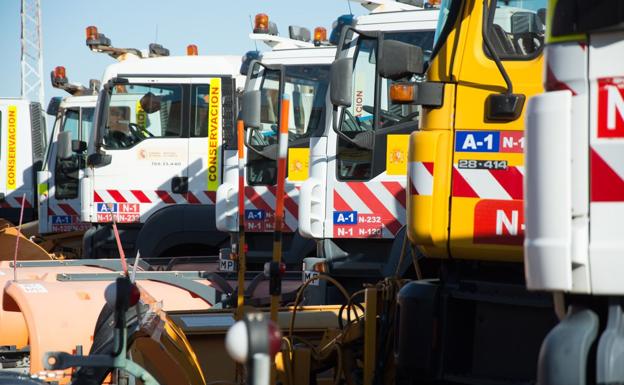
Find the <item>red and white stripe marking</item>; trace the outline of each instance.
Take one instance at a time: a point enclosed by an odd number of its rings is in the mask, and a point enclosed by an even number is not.
[[[337,183],[334,189],[333,200],[334,211],[356,211],[358,215],[358,224],[353,226],[354,228],[363,227],[367,229],[374,229],[380,233],[373,232],[367,236],[356,234],[345,235],[345,237],[354,237],[358,238],[371,237],[394,238],[406,221],[406,191],[403,183],[395,181],[374,181],[370,182],[355,182]],[[339,237],[338,227],[347,227],[334,224],[334,237]]]
[[[408,176],[410,184],[410,195],[416,195],[431,196],[433,192],[433,182],[434,162],[421,162],[417,161],[415,162],[410,162],[408,167]]]
[[[590,149],[591,181],[590,196],[591,202],[624,202],[624,155],[622,152],[622,146],[619,146],[615,145],[597,145]]]
[[[12,197],[10,196],[5,198],[5,200],[1,201],[0,204],[0,208],[7,209],[13,208],[18,209],[22,208],[21,207],[22,201],[22,196],[16,196]],[[29,200],[25,198],[25,202],[24,207],[26,209],[33,208],[33,206]]]
[[[510,166],[505,170],[473,169],[459,169],[456,164],[453,169],[452,194],[453,197],[461,197],[502,200],[523,200],[523,188],[524,166]]]
[[[57,203],[56,201],[48,200],[48,215],[63,215],[74,216],[79,217],[80,215],[79,210],[78,203]]]
[[[151,191],[137,190],[96,190],[94,193],[94,202],[99,203],[103,202],[110,203],[132,203],[155,204],[215,204],[216,196],[216,192],[212,191],[196,191],[183,194],[177,194],[162,190]]]
[[[253,210],[261,210],[265,212],[265,219],[261,221],[253,221],[245,220],[246,225],[245,230],[249,232],[268,232],[273,231],[274,223],[274,210],[276,203],[276,186],[245,186],[245,208]],[[287,185],[284,200],[284,227],[283,231],[290,232],[294,232],[298,226],[298,206],[299,186]]]

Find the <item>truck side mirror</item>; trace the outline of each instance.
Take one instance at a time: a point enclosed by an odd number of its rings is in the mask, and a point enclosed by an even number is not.
[[[343,107],[350,107],[352,102],[352,82],[353,60],[352,58],[338,58],[332,64],[330,70],[330,100],[334,106]]]
[[[72,152],[75,153],[81,154],[85,152],[87,148],[87,144],[85,141],[77,140],[72,140],[71,145]]]
[[[58,112],[62,99],[61,97],[52,97],[50,100],[46,110],[47,115],[55,116]]]
[[[249,70],[251,66],[252,63],[261,59],[261,54],[259,51],[255,50],[256,51],[249,51],[244,54],[242,58],[241,66],[239,71],[241,75],[246,76],[248,76]]]
[[[93,95],[97,95],[98,92],[101,87],[101,83],[99,80],[95,79],[90,79],[89,82],[89,88],[91,91]]]
[[[261,107],[260,90],[252,90],[243,92],[242,101],[242,105],[241,116],[245,124],[245,127],[254,128],[260,128],[261,123],[260,118],[261,113],[260,111]]]
[[[63,131],[58,134],[57,147],[57,158],[64,160],[69,159],[73,156],[72,147],[71,131]]]
[[[415,74],[421,75],[424,71],[424,58],[422,48],[411,44],[393,40],[384,40],[380,42],[380,47],[378,61],[378,71],[381,76],[389,79],[396,80],[409,77]]]

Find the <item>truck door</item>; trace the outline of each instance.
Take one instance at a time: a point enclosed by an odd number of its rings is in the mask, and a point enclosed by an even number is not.
[[[216,77],[212,78],[194,79],[190,89],[191,105],[190,138],[188,144],[189,153],[188,168],[188,186],[187,201],[191,204],[205,204],[214,205],[216,201],[216,192],[223,179],[223,150],[222,145],[227,137],[232,138],[234,127],[234,118],[236,110],[235,91],[235,80],[230,77]]]
[[[298,228],[298,209],[299,187],[308,178],[309,162],[309,145],[311,136],[324,128],[325,117],[324,106],[329,74],[329,65],[314,65],[290,65],[282,67],[283,75],[279,70],[265,69],[259,71],[254,87],[261,91],[261,128],[248,134],[248,143],[246,173],[246,190],[245,230],[249,232],[271,232],[274,227],[274,213],[277,176],[277,136],[280,112],[280,91],[289,96],[290,102],[289,120],[288,167],[285,189],[284,232],[291,234]],[[280,85],[282,74],[285,83]]]
[[[329,137],[329,157],[326,190],[327,198],[324,237],[329,238],[364,238],[393,239],[405,224],[405,199],[408,134],[417,129],[418,108],[414,106],[394,105],[389,101],[388,92],[392,81],[378,77],[376,70],[377,39],[360,36],[354,49],[353,98],[350,107],[343,109],[335,132],[331,131]],[[424,51],[432,45],[433,31],[403,32],[386,33],[385,38],[405,41],[422,46]],[[368,135],[370,140],[359,140]]]
[[[91,214],[92,222],[106,223],[111,222],[113,213],[118,223],[144,223],[149,216],[161,208],[171,204],[187,203],[188,181],[188,141],[190,85],[188,80],[171,82],[135,78],[125,83],[112,86],[109,101],[102,112],[106,115],[105,124],[101,128],[102,148],[110,158],[110,163],[99,165],[93,169],[93,202]]]
[[[87,144],[93,125],[94,107],[81,107],[76,106],[62,110],[59,120],[55,126],[54,138],[47,161],[49,173],[43,173],[48,177],[47,188],[47,199],[41,199],[40,220],[40,233],[49,233],[83,231],[89,228],[90,224],[80,221],[80,210],[79,181],[84,171],[85,163],[85,156],[84,151],[75,151],[71,148],[72,143],[83,142]],[[47,185],[40,180],[38,185]]]

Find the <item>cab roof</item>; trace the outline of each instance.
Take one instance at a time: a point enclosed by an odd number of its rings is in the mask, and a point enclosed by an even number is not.
[[[112,78],[119,76],[144,75],[153,75],[163,77],[185,75],[198,75],[202,76],[209,75],[228,75],[234,77],[240,77],[239,70],[241,61],[240,56],[229,55],[213,56],[181,56],[161,57],[141,59],[129,59],[125,61],[108,66],[102,79],[102,84],[104,84]]]
[[[439,9],[419,9],[417,10],[409,10],[374,13],[367,15],[358,16],[356,19],[356,29],[368,31],[419,30],[428,30],[435,29],[440,13]]]
[[[65,96],[62,100],[60,106],[61,108],[80,107],[94,107],[97,101],[97,95],[84,95],[82,96]]]
[[[286,49],[284,49],[263,52],[261,61],[266,64],[282,64],[286,65],[307,64],[331,64],[335,58],[336,52],[336,46],[323,46],[319,47]]]

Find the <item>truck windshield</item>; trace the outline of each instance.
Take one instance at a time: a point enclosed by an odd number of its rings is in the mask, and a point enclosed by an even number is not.
[[[434,48],[437,43],[439,39],[444,28],[449,20],[450,7],[453,0],[442,0],[440,7],[440,11],[433,42]]]
[[[610,0],[581,0],[577,1],[560,1],[555,3],[551,20],[552,24],[551,32],[552,36],[563,36],[573,34],[587,33],[595,31],[608,29],[614,31],[619,31],[624,30],[624,14],[621,3]]]
[[[177,137],[181,136],[183,89],[182,85],[160,84],[121,84],[112,87],[110,97],[104,111],[107,118],[103,134],[104,147],[108,149],[116,149],[130,147],[143,140],[154,137]]]
[[[311,135],[321,127],[321,120],[324,110],[324,101],[328,85],[329,65],[309,66],[298,65],[285,67],[285,78],[284,91],[290,99],[290,106],[288,127],[289,131],[289,140]],[[276,142],[279,116],[279,84],[280,72],[273,70],[265,70],[260,84],[261,98],[261,128],[253,138],[252,145],[266,145]]]
[[[289,133],[289,142],[304,138],[308,138],[324,128],[325,100],[329,79],[329,65],[292,65],[284,67],[285,72],[283,89],[290,99],[290,106],[288,123]],[[249,137],[249,145],[258,151],[249,154],[248,161],[248,180],[250,184],[275,184],[276,162],[270,155],[276,152],[276,146],[278,137],[280,77],[280,71],[267,69],[262,70],[258,67],[253,73],[261,93],[261,129],[254,130]],[[260,155],[256,152],[269,151],[271,154]]]

